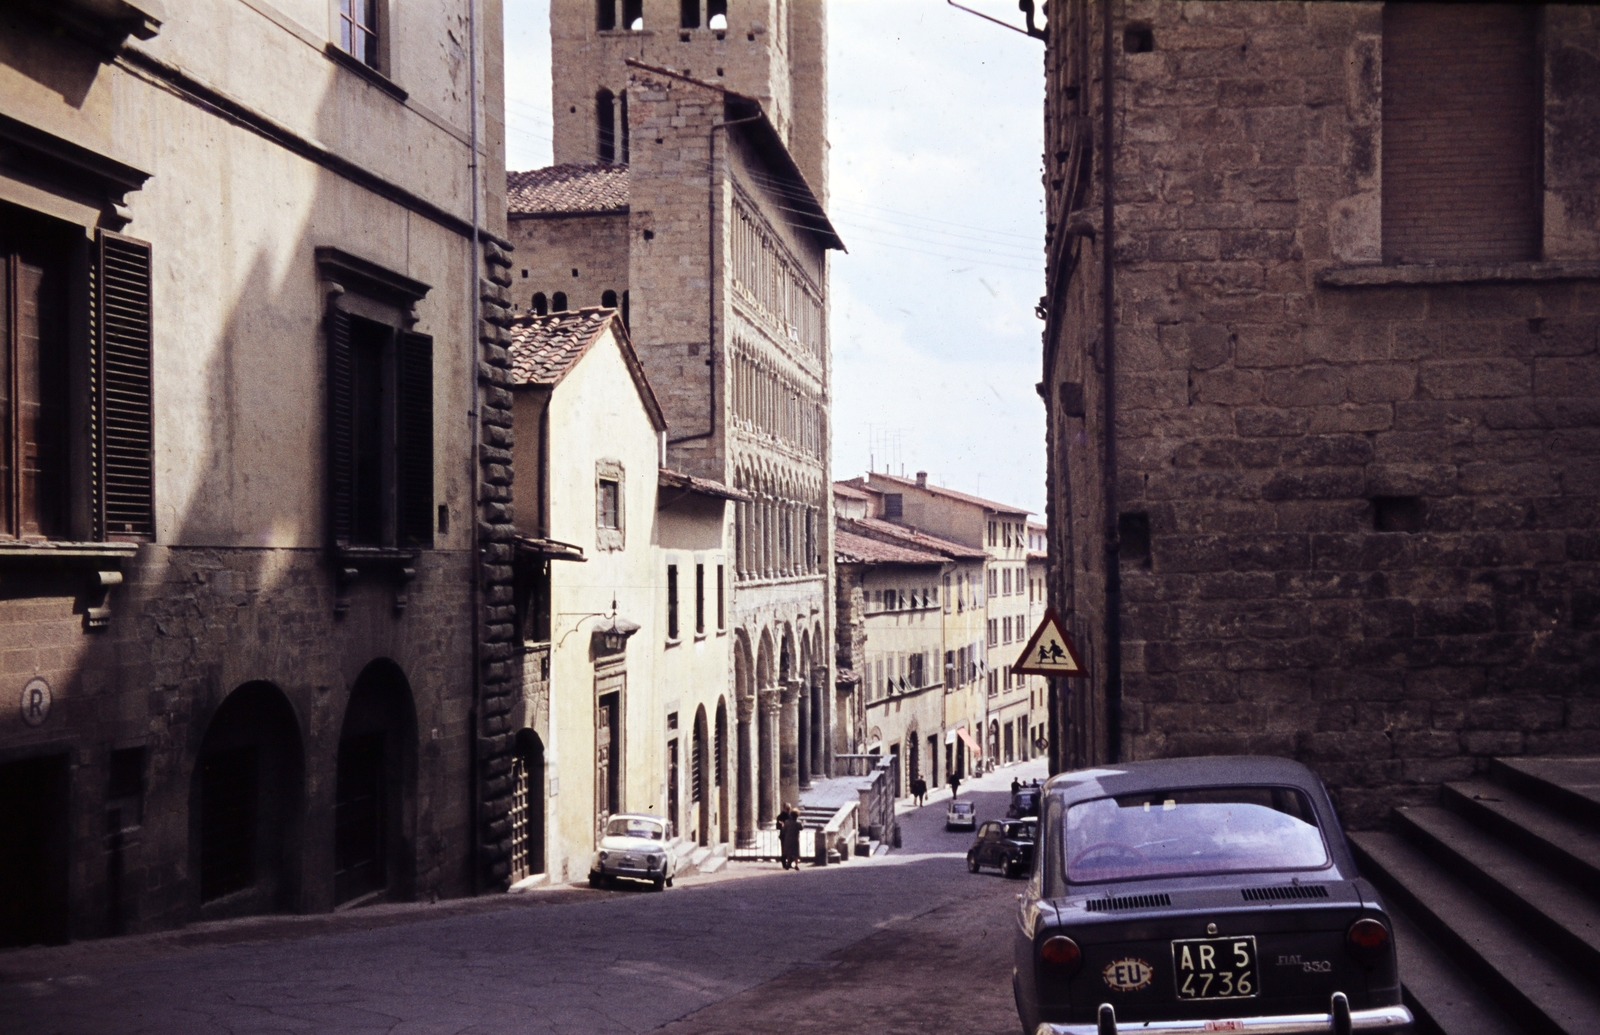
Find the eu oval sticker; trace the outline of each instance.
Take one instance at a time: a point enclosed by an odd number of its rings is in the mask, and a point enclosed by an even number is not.
[[[1113,990],[1120,992],[1131,992],[1143,989],[1150,985],[1153,975],[1153,967],[1142,959],[1126,958],[1111,962],[1103,969],[1103,977],[1107,985]]]

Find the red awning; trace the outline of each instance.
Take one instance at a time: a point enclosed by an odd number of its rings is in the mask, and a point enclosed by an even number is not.
[[[956,731],[961,740],[965,741],[971,751],[982,758],[983,753],[981,748],[971,737],[963,726]]]

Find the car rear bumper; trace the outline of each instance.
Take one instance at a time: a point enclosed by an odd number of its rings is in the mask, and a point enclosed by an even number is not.
[[[1403,1004],[1362,1010],[1345,1010],[1341,1018],[1333,1012],[1322,1013],[1186,1020],[1129,1021],[1119,1023],[1102,1015],[1100,1023],[1040,1024],[1033,1035],[1114,1035],[1117,1031],[1141,1035],[1180,1035],[1184,1033],[1243,1032],[1252,1035],[1343,1035],[1350,1032],[1369,1033],[1410,1033],[1414,1018]]]

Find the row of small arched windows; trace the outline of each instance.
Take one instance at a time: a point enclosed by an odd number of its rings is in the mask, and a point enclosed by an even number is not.
[[[620,27],[628,30],[639,31],[644,28],[642,0],[622,0]],[[597,29],[604,31],[619,29],[617,0],[597,0]],[[715,30],[726,30],[728,0],[705,0],[706,27]],[[692,29],[701,27],[701,0],[680,0],[680,28]]]
[[[533,313],[541,316],[569,311],[569,302],[566,293],[558,291],[547,297],[543,292],[534,293],[529,307]],[[605,308],[618,308],[620,303],[617,291],[609,290],[602,292],[600,304]],[[628,293],[624,290],[620,299],[625,326],[628,320]]]

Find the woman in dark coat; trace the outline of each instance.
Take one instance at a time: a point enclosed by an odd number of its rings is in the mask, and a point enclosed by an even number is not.
[[[800,833],[803,824],[798,809],[786,802],[776,820],[780,835],[782,864],[786,870],[792,866],[798,870],[800,853]]]

